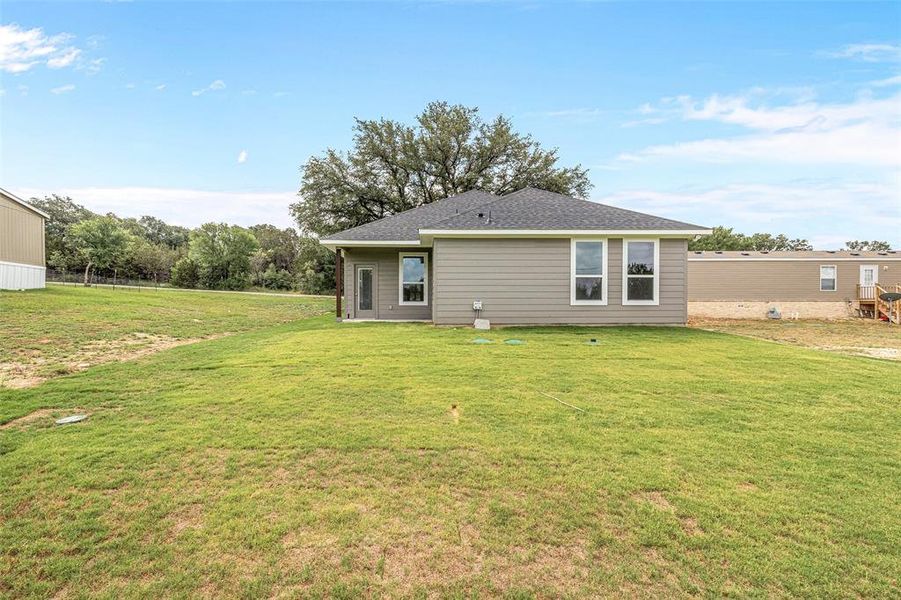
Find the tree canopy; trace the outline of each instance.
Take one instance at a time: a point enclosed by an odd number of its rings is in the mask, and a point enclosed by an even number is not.
[[[855,241],[848,241],[845,245],[846,249],[852,251],[887,251],[892,249],[890,242],[874,240],[871,241],[867,240],[861,241],[857,240]]]
[[[498,116],[489,122],[482,121],[477,108],[432,101],[417,118],[414,126],[388,119],[370,120],[355,119],[353,147],[348,153],[328,148],[322,156],[312,156],[303,167],[299,201],[290,208],[302,232],[326,235],[473,189],[502,194],[531,186],[578,197],[586,197],[591,186],[585,169],[580,166],[559,167],[556,149],[545,149],[529,135],[517,133],[508,117]]]
[[[74,245],[77,250],[87,261],[85,272],[85,284],[88,284],[89,269],[93,266],[99,268],[107,268],[117,263],[126,252],[132,237],[121,225],[115,217],[105,216],[83,220],[71,227],[71,234]]]
[[[711,235],[703,236],[698,236],[689,242],[689,250],[694,251],[786,251],[799,250],[813,250],[812,245],[805,239],[790,239],[782,234],[774,235],[766,233],[758,233],[747,235],[733,231],[733,229],[722,226],[714,227]]]
[[[249,286],[250,264],[250,257],[259,246],[254,236],[247,230],[241,227],[224,223],[206,223],[191,232],[188,256],[196,265],[200,284],[210,289],[240,289]]]

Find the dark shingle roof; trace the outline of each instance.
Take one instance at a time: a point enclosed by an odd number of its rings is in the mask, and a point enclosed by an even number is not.
[[[473,190],[461,194],[440,200],[357,227],[324,237],[323,241],[333,240],[412,241],[419,241],[419,230],[455,215],[487,204],[499,198],[491,193]]]
[[[333,240],[376,241],[418,241],[420,230],[634,230],[703,230],[707,228],[695,225],[588,201],[533,188],[525,188],[501,197],[479,191],[472,191],[442,200],[323,238],[325,242]]]
[[[707,229],[695,225],[571,197],[534,188],[526,188],[504,196],[481,208],[484,216],[480,218],[477,211],[470,211],[429,226],[423,229],[472,230],[516,229],[537,230],[666,230]],[[490,210],[490,222],[487,218]]]

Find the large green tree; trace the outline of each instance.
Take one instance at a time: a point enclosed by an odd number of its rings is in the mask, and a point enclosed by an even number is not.
[[[711,235],[703,236],[698,236],[689,242],[689,250],[694,251],[777,251],[800,250],[812,250],[811,244],[805,239],[790,239],[782,234],[774,235],[766,233],[758,233],[747,235],[734,231],[730,228],[720,226],[714,227]]]
[[[45,224],[45,234],[47,257],[51,256],[58,252],[59,264],[71,265],[77,259],[77,251],[69,235],[69,229],[79,222],[99,216],[70,198],[53,194],[42,198],[31,198],[29,202],[49,216]]]
[[[248,230],[238,226],[230,226],[225,223],[206,223],[191,232],[188,257],[197,267],[200,285],[214,289],[239,289],[249,285],[250,259],[259,246],[255,238]]]
[[[296,231],[292,228],[279,229],[278,227],[268,224],[260,224],[249,227],[249,231],[254,235],[259,245],[259,251],[264,258],[265,262],[264,268],[268,268],[269,264],[273,264],[277,270],[290,270],[298,255],[300,239]]]
[[[105,216],[88,219],[75,224],[70,229],[71,238],[77,251],[87,262],[84,273],[84,284],[89,286],[89,275],[91,268],[107,269],[118,265],[126,260],[126,255],[132,236],[124,229],[116,218],[111,216]]]
[[[530,136],[517,133],[508,118],[499,115],[488,123],[482,120],[476,108],[433,101],[410,125],[387,119],[355,121],[353,148],[347,153],[329,148],[323,155],[311,157],[302,168],[301,199],[290,208],[302,232],[326,235],[473,189],[502,194],[530,186],[584,198],[591,187],[586,170],[580,167],[559,167],[557,149],[545,149]]]

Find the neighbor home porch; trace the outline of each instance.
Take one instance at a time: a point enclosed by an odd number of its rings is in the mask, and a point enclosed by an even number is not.
[[[901,300],[890,302],[882,298],[886,294],[901,294],[901,283],[890,285],[882,285],[875,283],[870,285],[857,284],[857,293],[858,310],[862,316],[877,319],[884,315],[891,323],[901,324]]]

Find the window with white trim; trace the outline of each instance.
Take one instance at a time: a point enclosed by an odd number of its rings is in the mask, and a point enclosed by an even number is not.
[[[571,243],[571,305],[588,304],[603,305],[607,303],[606,250],[606,242],[602,239],[573,239]]]
[[[399,254],[399,305],[428,305],[428,253],[411,252]]]
[[[659,240],[624,240],[623,257],[623,304],[644,304],[655,305],[659,303]]]
[[[837,269],[835,265],[820,265],[820,291],[836,291],[837,287]]]

